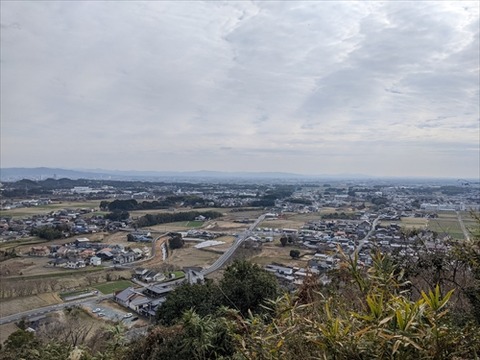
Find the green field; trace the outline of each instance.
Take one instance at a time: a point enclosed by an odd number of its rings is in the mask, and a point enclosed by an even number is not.
[[[411,229],[415,228],[420,229],[425,229],[428,223],[428,219],[423,218],[405,217],[401,219],[401,226],[407,229]]]
[[[99,284],[92,286],[99,291],[104,294],[110,294],[115,292],[116,291],[123,290],[134,285],[133,283],[127,280],[121,280],[117,281],[110,282]]]
[[[428,224],[428,229],[436,232],[440,234],[449,234],[452,238],[460,240],[465,238],[458,220],[456,212],[439,212],[437,218],[429,219]]]
[[[92,290],[83,289],[85,290],[72,291],[58,294],[64,301],[66,298],[78,296],[92,292],[90,291]]]
[[[164,232],[173,231],[186,231],[193,228],[201,228],[205,223],[206,222],[196,221],[183,221],[179,222],[175,222],[156,225],[148,227],[147,228],[152,231]]]
[[[174,271],[173,274],[175,275],[175,279],[179,279],[180,278],[185,277],[185,273],[182,271]]]

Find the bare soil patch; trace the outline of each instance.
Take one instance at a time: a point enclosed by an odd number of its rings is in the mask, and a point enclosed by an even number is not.
[[[250,224],[234,222],[233,220],[221,219],[215,219],[217,220],[211,222],[205,229],[211,231],[218,232],[222,232],[233,233],[242,231],[246,229],[249,225]]]
[[[4,277],[8,276],[29,275],[37,274],[46,273],[53,269],[45,267],[50,259],[49,258],[31,257],[19,257],[15,258],[9,259],[0,263],[0,276]],[[53,270],[58,271],[58,268]]]
[[[181,249],[170,250],[170,254],[165,263],[172,265],[179,268],[188,267],[190,266],[207,267],[214,263],[215,261],[221,254],[194,248],[194,244],[188,244]]]

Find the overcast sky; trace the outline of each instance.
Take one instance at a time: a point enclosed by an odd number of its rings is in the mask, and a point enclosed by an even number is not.
[[[32,167],[97,168],[127,170],[168,170],[279,171],[309,174],[364,174],[378,176],[433,176],[465,178],[480,178],[479,23],[479,1],[416,1],[356,2],[318,1],[208,2],[192,1],[107,2],[95,1],[7,1],[1,0],[1,167]]]

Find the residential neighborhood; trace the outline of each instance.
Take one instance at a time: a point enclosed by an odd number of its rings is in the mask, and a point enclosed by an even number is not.
[[[318,278],[319,283],[326,287],[332,280],[332,271],[338,270],[346,258],[356,258],[360,267],[372,265],[372,255],[378,252],[417,259],[428,251],[447,252],[455,241],[467,240],[474,224],[469,214],[479,211],[479,184],[437,183],[411,183],[346,181],[310,183],[240,183],[136,183],[134,188],[127,181],[118,184],[90,181],[88,186],[74,184],[68,188],[42,189],[40,180],[36,189],[22,194],[24,183],[3,183],[0,222],[0,242],[4,247],[3,255],[7,262],[29,261],[54,274],[61,272],[82,280],[92,271],[105,272],[122,271],[122,287],[111,290],[111,300],[134,316],[151,321],[172,291],[183,284],[202,284],[210,279],[210,271],[218,272],[216,264],[223,257],[221,264],[227,264],[239,254],[259,264],[276,278],[285,291],[296,291],[310,275]],[[83,280],[81,287],[90,297],[96,294]],[[95,317],[109,319],[103,311]],[[3,273],[11,275],[11,269],[4,268]],[[22,270],[25,278],[34,275]]]

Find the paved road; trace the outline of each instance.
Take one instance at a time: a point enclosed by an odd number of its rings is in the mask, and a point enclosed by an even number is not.
[[[223,254],[208,268],[202,270],[202,275],[207,275],[221,268],[225,263],[233,254],[236,250],[248,237],[252,235],[252,233],[257,226],[265,219],[265,215],[260,215],[254,223],[249,226],[248,229],[241,233],[237,238],[231,247]]]
[[[470,239],[470,235],[464,224],[463,220],[459,211],[456,211],[457,217],[462,231],[466,240],[469,241]]]
[[[82,299],[59,304],[52,305],[23,312],[21,313],[14,314],[0,318],[0,325],[13,322],[19,321],[23,318],[29,319],[27,318],[34,317],[44,315],[56,311],[61,310],[67,307],[71,307],[95,300],[99,301],[105,299],[112,298],[112,294],[103,295],[92,297]]]
[[[380,217],[377,217],[373,222],[371,228],[364,238],[360,240],[358,245],[355,251],[358,254],[361,250],[365,243],[374,232],[377,224],[380,219]]]

